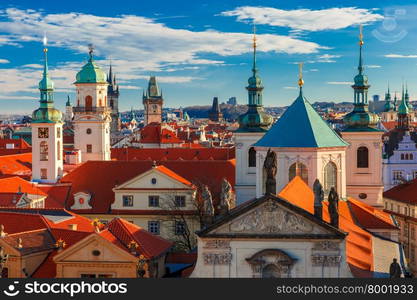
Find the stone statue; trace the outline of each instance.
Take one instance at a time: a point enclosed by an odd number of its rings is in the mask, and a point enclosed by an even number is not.
[[[331,187],[328,198],[329,206],[328,204],[328,209],[330,217],[330,224],[335,227],[338,227],[339,225],[339,218],[338,207],[339,197],[334,187]]]
[[[398,263],[396,258],[394,258],[392,263],[391,263],[389,271],[390,275],[390,278],[400,278],[402,273],[400,265]]]
[[[234,205],[234,196],[232,190],[231,184],[228,182],[226,178],[222,178],[222,185],[220,197],[219,209],[222,214],[228,212]]]
[[[272,194],[276,194],[276,182],[277,164],[277,160],[276,153],[270,149],[269,148],[264,162],[264,166],[263,166],[265,170],[267,175],[266,182],[266,187],[265,191],[267,195],[269,193]]]
[[[211,216],[215,215],[214,214],[214,209],[212,197],[211,193],[209,190],[207,185],[204,185],[202,189],[202,197],[204,205],[203,204],[203,209],[204,215]]]
[[[323,188],[318,178],[314,182],[313,186],[314,198],[314,215],[322,219],[322,202],[324,199],[324,193]]]

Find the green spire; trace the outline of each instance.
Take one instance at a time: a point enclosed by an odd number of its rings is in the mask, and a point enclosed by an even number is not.
[[[54,86],[53,82],[49,76],[48,64],[47,55],[48,50],[46,46],[46,37],[44,37],[44,50],[43,48],[44,56],[44,65],[42,78],[39,83],[40,97],[40,107],[32,113],[32,117],[33,123],[52,123],[61,122],[62,116],[61,112],[54,108],[53,92]]]
[[[391,101],[391,97],[389,85],[388,83],[388,89],[385,95],[385,98],[384,111],[387,112],[394,110],[394,107]]]
[[[403,93],[403,96],[400,104],[398,108],[398,114],[402,114],[404,115],[409,113],[409,109]]]
[[[353,111],[344,116],[345,131],[374,131],[379,129],[374,128],[379,120],[379,118],[376,114],[369,112],[368,105],[368,100],[367,96],[370,85],[368,83],[368,77],[364,73],[363,60],[363,56],[362,52],[364,43],[363,38],[362,25],[360,25],[359,44],[359,55],[358,74],[354,78],[354,85],[351,86],[354,90],[354,107]]]
[[[71,106],[70,97],[71,96],[67,95],[67,99],[66,106]]]
[[[248,109],[246,113],[239,116],[238,120],[239,124],[238,132],[263,132],[267,131],[270,127],[273,121],[272,117],[268,114],[264,112],[262,101],[262,92],[264,88],[262,84],[262,81],[258,73],[258,70],[256,64],[256,50],[257,46],[256,41],[256,29],[254,25],[253,38],[253,57],[252,76],[248,80],[248,85],[246,88],[248,92]]]

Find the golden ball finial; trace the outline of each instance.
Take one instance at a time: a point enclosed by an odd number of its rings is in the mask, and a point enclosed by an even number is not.
[[[301,61],[299,64],[299,76],[298,83],[299,87],[302,87],[304,85],[303,74],[302,72],[303,68],[303,64]]]

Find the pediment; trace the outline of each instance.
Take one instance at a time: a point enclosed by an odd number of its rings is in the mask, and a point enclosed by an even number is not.
[[[207,235],[242,235],[287,236],[311,236],[315,235],[319,236],[335,234],[335,230],[330,230],[318,222],[314,222],[311,217],[308,218],[298,211],[295,211],[283,205],[274,199],[270,199],[256,206],[242,214],[233,217],[227,222],[210,231]]]

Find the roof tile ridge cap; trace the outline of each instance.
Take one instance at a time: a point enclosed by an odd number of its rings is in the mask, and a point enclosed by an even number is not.
[[[31,233],[43,231],[45,231],[51,234],[51,236],[53,236],[50,232],[49,228],[38,228],[40,229],[35,229],[23,231],[17,232],[11,234],[7,234],[6,237],[13,237],[19,235]]]

